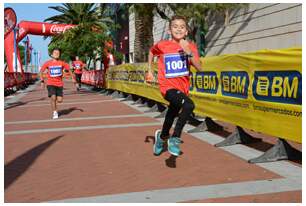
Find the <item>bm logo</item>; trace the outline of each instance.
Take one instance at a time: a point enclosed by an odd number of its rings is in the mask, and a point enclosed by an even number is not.
[[[253,90],[253,94],[255,99],[264,101],[275,102],[290,104],[294,104],[301,105],[302,103],[302,80],[301,73],[297,71],[256,71],[254,75]]]
[[[232,71],[228,72],[221,72],[222,91],[222,95],[227,96],[229,96],[241,98],[247,98],[248,94],[249,78],[247,72],[241,71]]]
[[[192,81],[192,88],[194,88],[195,87],[197,92],[201,92],[206,93],[216,94],[218,89],[218,80],[216,72],[196,72],[196,74],[192,76],[191,83]]]

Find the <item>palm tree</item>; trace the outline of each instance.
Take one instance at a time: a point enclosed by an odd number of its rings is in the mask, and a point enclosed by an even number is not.
[[[203,3],[185,3],[183,4],[165,3],[162,4],[133,4],[134,9],[130,11],[135,13],[135,42],[134,44],[135,62],[142,62],[147,61],[148,52],[150,47],[153,43],[153,36],[152,32],[153,28],[153,18],[154,14],[158,14],[163,19],[169,20],[171,16],[176,14],[185,16],[190,20],[189,23],[190,28],[189,37],[190,38],[195,41],[198,35],[201,40],[199,41],[204,43],[199,45],[199,49],[201,56],[205,56],[204,49],[205,35],[208,29],[207,20],[208,15],[212,13],[216,13],[220,14],[224,16],[225,24],[228,22],[229,11],[232,9],[240,8],[248,4],[225,4]]]
[[[133,7],[132,12],[134,9],[135,17],[135,33],[134,50],[134,54],[135,54],[134,58],[135,62],[143,62],[147,61],[148,55],[149,50],[153,43],[153,32],[152,34],[153,24],[154,11],[156,8],[157,4],[134,4]]]
[[[61,13],[43,20],[46,22],[64,24],[73,24],[78,26],[73,28],[62,34],[55,36],[51,37],[50,47],[57,45],[65,47],[65,53],[63,53],[67,60],[70,56],[81,55],[85,54],[90,59],[94,58],[96,54],[94,51],[99,50],[103,50],[103,44],[106,39],[107,34],[109,29],[113,22],[111,18],[106,15],[106,12],[102,11],[100,6],[98,4],[90,3],[66,3],[59,6],[54,6],[48,7]]]
[[[230,11],[244,7],[248,5],[244,3],[195,3],[193,4],[168,4],[164,5],[160,4],[159,7],[161,12],[165,13],[164,10],[169,7],[173,12],[175,14],[183,15],[189,19],[189,27],[190,31],[189,34],[189,38],[193,40],[198,42],[199,50],[201,56],[205,56],[204,48],[205,46],[205,36],[208,30],[208,24],[207,20],[209,16],[213,15],[214,16],[223,16],[225,26],[229,23],[229,17]]]
[[[48,7],[62,13],[57,15],[50,17],[44,20],[53,23],[75,24],[78,25],[89,24],[96,27],[101,28],[106,28],[108,24],[112,24],[112,20],[109,17],[103,16],[103,12],[100,12],[100,9],[96,4],[92,3],[66,3],[61,6],[54,6]]]

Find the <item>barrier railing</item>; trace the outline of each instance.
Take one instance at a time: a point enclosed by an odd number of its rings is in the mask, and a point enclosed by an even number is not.
[[[103,78],[104,72],[101,70],[92,70],[86,71],[87,70],[83,71],[81,80],[82,82],[82,83],[90,85],[98,88],[102,88],[103,86]]]
[[[4,75],[4,83],[5,95],[11,94],[12,93],[21,88],[21,89],[26,87],[28,85],[34,83],[37,78],[37,74],[26,72],[22,74],[23,73],[15,73],[5,72]]]
[[[195,103],[195,109],[194,111],[196,115],[209,117],[194,130],[189,132],[197,132],[212,129],[220,129],[222,128],[212,121],[212,118],[233,124],[237,126],[236,131],[222,142],[215,145],[218,146],[226,146],[239,143],[250,143],[260,141],[260,139],[253,138],[241,128],[245,128],[278,137],[282,137],[276,145],[260,157],[249,161],[253,163],[267,161],[273,161],[279,159],[289,159],[301,157],[299,152],[286,143],[285,139],[299,143],[302,142],[301,122],[302,112],[301,110],[302,102],[301,48],[290,48],[279,50],[262,50],[243,54],[218,56],[201,58],[202,72],[196,72],[192,67],[190,95]],[[167,105],[167,103],[160,94],[157,81],[147,85],[144,81],[144,77],[147,70],[147,63],[142,64],[127,64],[110,67],[107,74],[107,88],[144,97]],[[157,70],[155,66],[155,81],[157,74]]]

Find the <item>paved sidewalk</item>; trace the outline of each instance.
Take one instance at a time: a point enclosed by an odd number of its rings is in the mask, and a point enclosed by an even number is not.
[[[162,119],[153,118],[159,113],[144,113],[149,108],[132,105],[130,101],[121,101],[83,88],[80,92],[73,91],[72,82],[65,82],[64,101],[59,107],[59,120],[51,120],[51,110],[46,90],[42,90],[38,84],[16,97],[10,98],[5,98],[5,136],[4,140],[5,148],[5,202],[284,202],[299,203],[302,199],[302,171],[301,164],[287,161],[259,164],[249,164],[246,160],[261,155],[261,151],[242,145],[236,145],[224,148],[216,148],[212,144],[224,139],[220,135],[207,132],[190,134],[184,133],[182,138],[184,142],[181,146],[183,154],[177,158],[171,155],[166,151],[159,156],[154,156],[152,148],[155,130],[161,127]],[[187,125],[185,131],[194,127]]]

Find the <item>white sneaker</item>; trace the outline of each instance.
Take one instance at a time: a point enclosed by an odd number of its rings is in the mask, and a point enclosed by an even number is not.
[[[54,111],[53,114],[53,119],[58,119],[58,115],[57,111]]]

